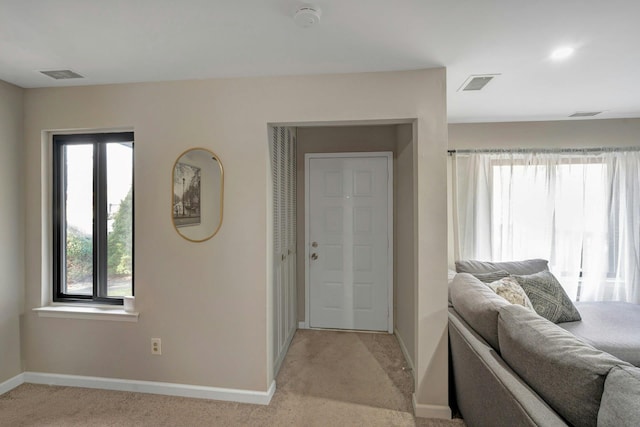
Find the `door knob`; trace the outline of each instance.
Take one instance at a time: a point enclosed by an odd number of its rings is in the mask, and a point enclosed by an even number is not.
[[[315,253],[314,252],[311,256],[312,260],[316,260],[318,259],[318,255]]]

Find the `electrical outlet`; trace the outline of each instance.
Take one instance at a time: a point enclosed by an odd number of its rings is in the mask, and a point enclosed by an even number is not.
[[[151,338],[151,353],[154,355],[160,355],[162,354],[161,349],[161,339],[159,338]]]

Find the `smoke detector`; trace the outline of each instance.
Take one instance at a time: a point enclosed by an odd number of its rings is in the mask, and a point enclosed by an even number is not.
[[[314,26],[319,23],[321,15],[321,11],[318,7],[306,4],[305,4],[298,7],[295,11],[293,17],[294,22],[299,26],[303,28],[308,28]]]

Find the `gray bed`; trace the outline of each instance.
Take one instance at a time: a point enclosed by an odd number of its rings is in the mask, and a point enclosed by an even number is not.
[[[559,323],[558,325],[576,336],[585,342],[601,350],[609,353],[636,366],[640,366],[640,306],[636,304],[620,302],[577,302],[575,304],[582,317],[582,321]]]

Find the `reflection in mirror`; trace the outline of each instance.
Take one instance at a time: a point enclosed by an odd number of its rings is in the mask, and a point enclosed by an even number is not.
[[[172,220],[177,232],[184,238],[190,241],[197,242],[206,241],[215,235],[221,226],[223,213],[223,168],[217,156],[211,151],[201,148],[195,148],[185,151],[176,161],[173,168],[172,191]]]

